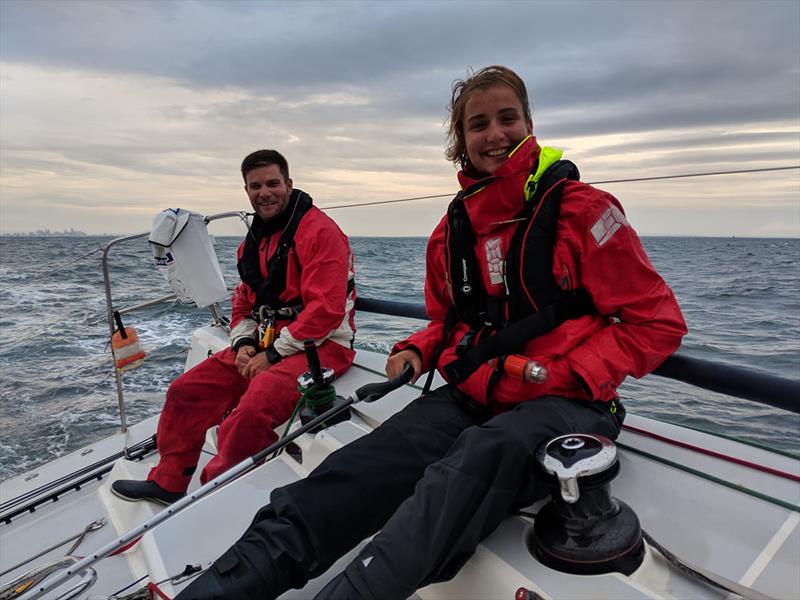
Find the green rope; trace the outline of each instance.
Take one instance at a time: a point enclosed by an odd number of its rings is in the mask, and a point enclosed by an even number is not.
[[[329,384],[325,384],[321,386],[313,385],[305,391],[298,385],[298,390],[302,395],[298,405],[302,400],[305,404],[305,406],[311,409],[315,416],[317,416],[329,408],[336,399],[336,394],[334,386]],[[324,410],[317,410],[322,408]]]
[[[280,440],[282,440],[288,436],[292,425],[297,416],[304,407],[310,408],[316,417],[319,415],[318,409],[331,406],[336,398],[336,394],[334,386],[330,384],[326,384],[320,385],[314,384],[307,389],[298,385],[297,389],[301,395],[288,421]],[[280,452],[280,449],[273,454],[272,458],[277,457]]]
[[[800,512],[800,506],[785,501],[745,487],[741,485],[719,478],[704,472],[661,457],[619,442],[615,442],[618,447],[652,460],[688,473],[726,487],[795,512]]]
[[[779,448],[745,438],[691,424],[682,423],[677,420],[660,419],[653,419],[656,420],[714,436],[773,453],[795,460],[800,460],[800,454],[789,450]]]

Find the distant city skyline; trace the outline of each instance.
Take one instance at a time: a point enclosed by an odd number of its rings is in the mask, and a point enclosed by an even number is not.
[[[533,103],[534,132],[541,144],[562,147],[587,181],[800,165],[800,2],[774,0],[763,2],[530,2],[520,1],[248,2],[1,0],[0,5],[0,233],[76,228],[91,235],[114,230],[124,234],[146,231],[160,210],[179,207],[206,214],[249,209],[239,172],[240,159],[256,148],[273,147],[287,155],[295,185],[309,193],[320,208],[456,192],[456,169],[444,159],[446,108],[453,80],[488,64],[507,64],[526,80]],[[800,170],[602,185],[621,200],[629,220],[641,235],[800,237]],[[406,203],[336,210],[329,213],[350,236],[427,236],[445,212],[448,197]],[[213,235],[241,235],[241,225],[213,223]]]
[[[83,231],[70,228],[69,230],[65,229],[60,231],[51,231],[46,228],[45,229],[25,232],[14,232],[4,233],[1,235],[13,236],[29,236],[34,237],[38,236],[51,237],[86,237],[87,233]]]

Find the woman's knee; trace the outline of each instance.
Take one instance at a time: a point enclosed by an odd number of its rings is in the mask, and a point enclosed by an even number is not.
[[[472,427],[466,430],[458,437],[449,456],[453,458],[454,465],[464,473],[477,475],[478,472],[518,470],[528,470],[532,464],[535,449],[538,444],[532,439],[517,430],[490,423],[482,426]]]

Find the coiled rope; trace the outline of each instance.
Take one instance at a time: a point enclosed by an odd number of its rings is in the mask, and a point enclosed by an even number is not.
[[[320,385],[316,384],[304,389],[300,384],[297,389],[301,395],[287,423],[280,440],[282,440],[289,434],[291,427],[300,411],[304,408],[308,408],[317,416],[331,405],[336,400],[336,393],[333,385],[328,383]],[[281,450],[279,450],[271,457],[274,458],[280,454]]]

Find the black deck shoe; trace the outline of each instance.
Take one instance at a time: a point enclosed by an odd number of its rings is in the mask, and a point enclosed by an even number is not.
[[[150,500],[164,505],[168,505],[184,497],[185,493],[178,493],[165,490],[153,481],[125,480],[117,480],[112,483],[111,490],[113,494],[125,500],[129,501]]]

